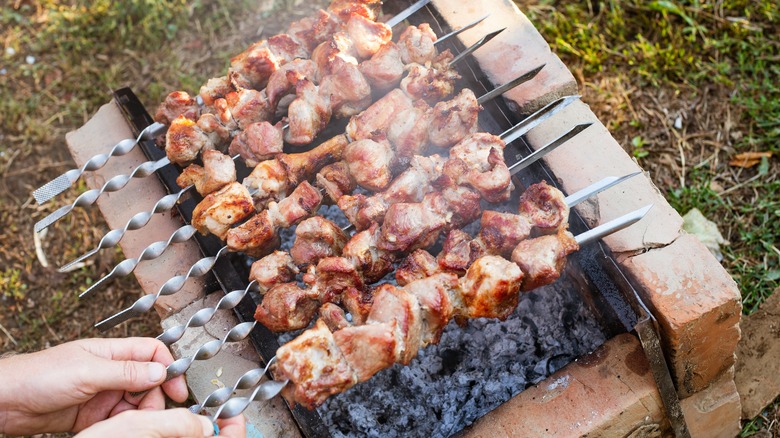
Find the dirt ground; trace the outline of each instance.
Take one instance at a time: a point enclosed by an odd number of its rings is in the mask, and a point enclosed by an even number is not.
[[[94,21],[57,21],[58,17],[78,17],[80,2],[49,2],[16,0],[0,9],[0,84],[0,225],[0,343],[3,351],[29,351],[87,336],[156,336],[160,331],[159,320],[153,313],[101,334],[91,325],[114,311],[127,307],[142,293],[132,276],[111,282],[90,300],[78,300],[78,294],[124,258],[119,251],[105,250],[75,272],[59,273],[56,268],[96,246],[107,229],[96,209],[79,209],[36,238],[32,226],[60,205],[72,202],[84,189],[83,185],[56,198],[56,202],[37,206],[31,195],[32,191],[73,166],[64,143],[65,133],[83,124],[109,98],[109,91],[129,84],[151,109],[172,89],[196,90],[205,79],[223,71],[227,59],[255,40],[274,33],[281,25],[309,12],[292,1],[272,2],[286,19],[272,24],[264,20],[268,10],[249,2],[207,1],[188,4],[182,0],[170,2],[172,16],[158,23],[145,15],[129,24],[104,1],[95,2]],[[581,85],[583,97],[617,139],[649,171],[655,184],[682,210],[711,201],[690,192],[700,186],[703,171],[715,177],[708,179],[706,188],[719,193],[726,191],[746,205],[758,202],[763,195],[744,181],[754,177],[758,170],[723,166],[736,151],[735,142],[748,134],[742,125],[745,109],[732,101],[733,87],[714,82],[703,86],[683,82],[672,87],[662,83],[651,86],[631,78],[629,65],[622,74],[592,73],[578,57],[563,54]],[[725,262],[734,276],[737,266],[761,264],[753,255],[740,252]],[[778,414],[775,408],[763,425],[750,433],[778,433]],[[724,221],[720,224],[727,241],[739,242],[741,229]],[[762,177],[767,184],[776,181],[778,166],[774,159]],[[531,9],[541,2],[517,2]]]

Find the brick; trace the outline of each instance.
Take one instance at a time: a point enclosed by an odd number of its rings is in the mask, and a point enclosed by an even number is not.
[[[646,436],[668,429],[658,391],[639,341],[631,334],[622,334],[608,341],[591,354],[580,358],[549,377],[541,383],[524,391],[482,418],[461,435],[471,438],[489,437],[493,438],[539,436],[571,437],[588,436],[626,436],[639,430]]]
[[[190,392],[196,401],[200,403],[213,391],[223,386],[232,386],[245,372],[258,367],[257,354],[249,340],[244,340],[240,342],[226,343],[218,354],[209,360],[193,362],[186,374],[187,381]],[[249,407],[244,413],[247,420],[262,436],[271,437],[281,436],[290,437],[299,437],[300,433],[289,411],[280,396],[268,401],[251,403]],[[228,330],[239,322],[231,311],[219,311],[205,327],[188,329],[181,340],[172,345],[171,350],[175,358],[193,355],[202,344],[217,339],[223,339]],[[222,294],[214,293],[187,306],[178,313],[164,320],[162,324],[165,329],[184,323],[197,311],[205,307],[214,307]],[[236,393],[240,396],[248,396],[252,390],[241,390]]]
[[[762,410],[780,395],[780,331],[780,289],[776,289],[772,296],[767,299],[756,312],[743,318],[740,324],[743,335],[738,345],[735,382],[741,399],[742,411],[742,418],[751,419],[760,414]]]
[[[529,114],[561,96],[576,94],[578,89],[575,79],[563,63],[551,50],[549,46],[530,21],[517,7],[513,2],[507,0],[491,2],[489,8],[479,2],[465,2],[457,0],[433,0],[432,4],[452,28],[461,27],[482,17],[489,11],[490,15],[476,27],[458,36],[466,47],[476,42],[485,34],[502,28],[506,28],[503,32],[473,54],[490,81],[495,85],[503,84],[540,65],[546,64],[543,70],[531,81],[504,94],[512,110],[522,114]]]
[[[738,435],[740,431],[740,415],[741,409],[739,396],[734,380],[734,372],[732,368],[707,388],[681,401],[681,407],[692,438],[730,438]]]
[[[635,283],[644,301],[659,321],[664,348],[678,390],[684,398],[707,387],[735,363],[735,351],[740,335],[741,297],[734,281],[696,237],[683,233],[678,239],[666,247],[654,249],[623,261],[621,265],[625,272]]]
[[[572,193],[608,176],[621,176],[643,170],[625,152],[586,104],[582,102],[574,102],[568,107],[527,134],[526,138],[531,147],[537,149],[555,139],[576,125],[583,123],[594,124],[546,156],[544,160],[558,180],[559,187],[567,193]],[[668,203],[646,175],[639,175],[601,193],[575,208],[591,227],[652,203],[653,207],[643,220],[603,239],[613,253],[631,253],[670,244],[679,236],[682,225],[682,218]]]
[[[67,134],[66,141],[76,164],[80,166],[95,154],[108,152],[113,145],[122,140],[133,136],[118,107],[113,102],[103,106],[83,127]],[[101,195],[98,199],[97,205],[111,229],[122,228],[135,213],[150,210],[161,197],[167,194],[159,180],[151,176],[146,178],[135,178],[122,190]],[[145,294],[156,293],[165,281],[172,276],[186,273],[190,266],[201,257],[194,240],[173,245],[160,258],[138,264],[134,274]],[[126,257],[137,257],[147,245],[153,242],[168,239],[171,234],[184,223],[177,217],[172,217],[170,213],[156,214],[143,229],[128,232],[119,244]],[[83,178],[90,189],[99,188],[112,176],[130,173],[134,167],[148,159],[137,146],[132,152],[123,156],[111,158],[103,168],[93,172],[86,172]],[[180,292],[158,299],[155,308],[162,318],[180,310],[194,300],[204,295],[203,280],[191,278]]]

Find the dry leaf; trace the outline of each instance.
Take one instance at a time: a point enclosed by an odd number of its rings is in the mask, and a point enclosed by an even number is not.
[[[746,152],[735,155],[729,162],[729,165],[737,167],[747,168],[751,168],[760,163],[761,159],[765,157],[767,159],[772,157],[772,152]]]

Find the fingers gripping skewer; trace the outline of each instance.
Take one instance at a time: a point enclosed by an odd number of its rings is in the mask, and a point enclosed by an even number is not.
[[[76,169],[71,169],[33,192],[33,196],[38,204],[42,204],[68,189],[77,181],[84,172],[97,170],[103,167],[111,157],[124,155],[132,151],[140,141],[153,139],[164,132],[167,128],[165,125],[155,122],[144,129],[136,139],[125,139],[116,144],[108,153],[100,154],[93,156],[82,166]]]
[[[252,369],[244,373],[236,382],[232,387],[225,387],[214,391],[207,396],[201,404],[196,404],[189,407],[189,411],[197,414],[201,413],[204,408],[219,406],[227,402],[236,391],[252,388],[258,385],[258,384],[266,374],[271,366],[277,361],[275,357],[270,360],[264,368],[258,368]]]
[[[249,397],[235,397],[228,400],[216,411],[213,420],[220,418],[229,418],[237,415],[244,411],[253,401],[267,400],[279,394],[289,382],[288,380],[265,382],[256,387]],[[607,222],[575,237],[575,241],[580,245],[587,244],[632,225],[642,219],[654,205],[651,204]],[[604,181],[600,181],[590,187],[597,187],[597,191],[603,190]],[[204,406],[195,405],[189,409],[201,409],[206,405],[204,401]],[[633,174],[616,179],[621,181],[637,174]],[[573,199],[583,199],[580,195]],[[614,179],[609,179],[613,181],[611,185],[614,185]],[[587,188],[580,192],[584,192]]]

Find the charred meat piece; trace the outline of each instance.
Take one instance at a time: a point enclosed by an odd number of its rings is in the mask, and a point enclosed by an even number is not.
[[[398,284],[404,286],[414,281],[429,277],[441,271],[436,258],[422,248],[414,251],[401,262],[395,272],[395,277]]]
[[[332,303],[325,303],[319,308],[321,320],[325,322],[329,329],[333,332],[352,325],[348,320],[346,315],[343,309],[337,305]]]
[[[257,283],[261,292],[265,292],[272,287],[279,284],[293,282],[299,271],[292,258],[287,252],[281,251],[274,251],[274,252],[258,260],[252,264],[250,271],[249,279]]]
[[[259,322],[272,331],[281,332],[305,328],[310,324],[319,307],[319,303],[314,299],[308,296],[305,290],[301,288],[295,283],[284,283],[271,287],[263,296],[262,302],[257,306],[254,317]]]
[[[349,170],[347,163],[342,160],[324,167],[316,176],[317,185],[324,189],[331,201],[336,201],[346,194],[354,191],[357,185]]]
[[[199,113],[199,109],[196,100],[187,93],[183,91],[174,91],[167,96],[157,109],[154,120],[165,125],[169,125],[177,118],[181,116],[191,120],[197,120]]]
[[[344,154],[344,159],[348,166],[350,174],[359,185],[367,190],[378,191],[382,190],[388,186],[392,178],[391,168],[394,162],[394,154],[392,149],[386,141],[379,142],[368,139],[364,139],[352,142],[346,147]]]
[[[481,219],[480,240],[488,252],[494,254],[509,257],[513,249],[522,241],[528,238],[531,234],[532,226],[525,216],[485,210]]]
[[[255,90],[260,90],[264,89],[271,74],[278,69],[282,61],[273,51],[265,39],[252,45],[243,52],[231,59],[229,71],[236,79],[237,84],[243,88],[249,88]]]
[[[390,42],[379,49],[371,58],[360,63],[359,69],[371,86],[373,91],[385,92],[398,86],[403,76],[404,70],[404,64],[401,60],[400,53],[397,46],[394,43]]]
[[[346,129],[347,136],[352,140],[372,139],[385,133],[398,113],[404,110],[412,107],[412,101],[400,89],[394,89],[375,102],[364,111],[359,114],[352,117]]]
[[[296,99],[288,106],[289,128],[285,135],[285,141],[294,145],[303,145],[311,143],[318,133],[327,126],[331,117],[331,106],[329,97],[320,93],[317,87],[309,80],[304,78],[296,81]],[[291,77],[296,73],[288,72]]]
[[[436,51],[434,43],[437,39],[436,35],[432,30],[429,24],[423,23],[418,27],[411,25],[404,30],[399,37],[398,46],[401,58],[403,64],[408,64],[415,63],[423,65],[433,60],[436,55]]]
[[[246,128],[233,138],[229,148],[229,153],[231,156],[240,155],[244,160],[247,166],[252,167],[256,166],[259,162],[270,159],[283,152],[283,139],[281,122],[273,125],[266,121],[249,124]]]
[[[449,148],[461,141],[468,135],[477,132],[478,126],[478,115],[482,108],[479,104],[473,92],[468,89],[464,89],[452,99],[436,103],[432,111],[432,119],[429,126],[428,137],[432,145],[442,148]]]
[[[305,220],[298,225],[295,232],[296,238],[292,248],[290,250],[290,254],[297,265],[303,265],[316,264],[321,258],[339,255],[348,240],[347,235],[334,223],[319,216],[315,216]]]
[[[215,191],[236,180],[236,174],[235,163],[230,157],[215,150],[206,150],[202,155],[203,167],[193,164],[187,167],[179,176],[176,181],[179,186],[183,188],[193,184],[200,195],[205,196]]]
[[[443,100],[454,93],[454,82],[461,77],[454,70],[447,68],[439,69],[418,64],[407,64],[408,75],[401,82],[401,89],[411,98],[415,100],[421,99],[432,105]]]
[[[392,270],[392,265],[395,258],[391,253],[378,247],[378,241],[380,238],[380,231],[377,224],[373,224],[369,229],[359,232],[352,236],[343,248],[341,253],[343,257],[349,259],[362,275],[364,279],[367,283],[373,283],[379,281]]]
[[[566,262],[566,258],[570,253],[577,251],[579,247],[571,233],[561,228],[556,235],[549,235],[523,241],[519,243],[512,253],[512,261],[518,265],[525,275],[522,285],[521,290],[528,291],[553,282],[559,278]]]
[[[464,232],[456,229],[449,232],[442,245],[442,250],[437,257],[438,264],[442,270],[459,274],[463,274],[476,259],[484,254],[485,252],[480,243]]]
[[[173,163],[181,165],[185,165],[196,159],[201,151],[207,150],[215,148],[209,136],[199,127],[195,121],[184,116],[178,116],[171,124],[166,134],[166,144],[165,148],[168,159]]]
[[[318,75],[316,79],[320,81],[325,77],[333,74],[346,64],[358,65],[357,54],[353,40],[344,32],[336,32],[325,41],[318,45],[311,54],[311,59],[317,66],[317,71]]]
[[[205,235],[211,233],[224,241],[231,226],[245,219],[255,211],[250,194],[246,188],[237,182],[233,182],[219,190],[206,196],[194,209],[192,223],[200,233]]]
[[[319,302],[338,302],[344,292],[351,288],[359,290],[363,290],[365,286],[365,282],[363,277],[351,260],[345,257],[327,257],[320,260],[316,267],[316,277],[313,289],[317,292]]]

